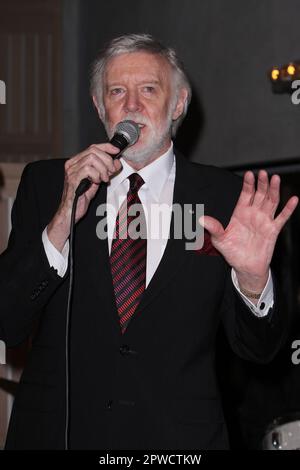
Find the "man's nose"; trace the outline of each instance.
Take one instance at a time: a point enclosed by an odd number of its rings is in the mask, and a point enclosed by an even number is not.
[[[135,91],[128,91],[126,96],[125,107],[126,111],[129,112],[135,112],[140,110],[141,108],[141,104],[138,93]]]

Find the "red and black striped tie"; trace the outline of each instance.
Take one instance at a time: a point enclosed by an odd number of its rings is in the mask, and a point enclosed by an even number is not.
[[[146,223],[144,211],[138,195],[139,188],[145,183],[143,179],[138,173],[134,173],[129,176],[130,186],[127,197],[120,208],[117,216],[114,237],[112,241],[110,260],[116,303],[118,310],[122,333],[124,333],[145,289],[146,279],[146,256],[147,252]]]

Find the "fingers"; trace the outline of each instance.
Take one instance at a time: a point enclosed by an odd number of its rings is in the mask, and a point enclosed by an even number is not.
[[[101,176],[98,170],[97,170],[91,166],[85,165],[81,168],[73,170],[75,171],[70,170],[68,174],[68,182],[74,191],[78,186],[82,179],[87,178],[93,183],[99,185],[101,181]],[[103,175],[104,177],[104,172]]]
[[[82,180],[86,178],[92,182],[91,186],[79,200],[81,200],[81,208],[77,212],[78,220],[85,212],[91,199],[95,196],[101,181],[108,182],[111,176],[121,169],[122,166],[119,160],[113,160],[112,155],[119,153],[119,149],[109,144],[105,144],[93,145],[74,157],[66,161],[65,166],[65,179],[63,193],[60,207],[63,212],[68,212],[73,203],[76,189]],[[109,151],[111,155],[107,153]]]
[[[65,167],[67,176],[70,182],[72,181],[72,186],[78,185],[82,178],[88,177],[93,183],[98,184],[102,181],[108,182],[111,176],[121,169],[121,164],[117,159],[113,160],[112,156],[107,153],[109,151],[112,155],[119,153],[120,150],[108,143],[108,144],[91,145],[90,147],[66,162]]]
[[[73,157],[68,160],[68,166],[71,166],[78,163],[81,159],[92,154],[96,155],[100,158],[104,157],[105,156],[109,157],[111,155],[115,155],[119,153],[120,151],[118,148],[109,143],[104,143],[106,144],[93,144],[89,147],[77,155]]]
[[[278,231],[279,232],[283,227],[290,217],[296,208],[298,204],[299,200],[297,196],[292,196],[288,201],[282,210],[279,214],[275,219],[275,224]]]
[[[257,183],[257,188],[254,195],[253,201],[253,205],[259,207],[260,207],[268,196],[269,188],[269,180],[268,173],[264,170],[260,170],[258,174]]]
[[[115,172],[113,162],[110,158],[110,160],[103,159],[103,160],[97,159],[99,158],[92,154],[81,159],[78,163],[71,167],[70,171],[76,180],[80,180],[84,177],[89,177],[93,183],[100,184],[101,181],[108,182],[111,175]]]
[[[238,202],[241,205],[251,205],[259,207],[262,205],[269,196],[269,189],[270,189],[268,173],[264,170],[260,170],[258,174],[257,181],[257,186],[255,190],[255,177],[253,172],[249,171],[245,173],[242,191]]]
[[[280,179],[279,175],[273,175],[269,181],[268,173],[264,170],[260,170],[258,174],[257,184],[257,188],[255,191],[255,178],[253,173],[249,171],[244,176],[243,187],[237,204],[236,209],[240,209],[244,206],[253,207],[258,209],[264,213],[271,219],[274,220],[274,224],[275,230],[279,233],[280,231],[291,216],[298,204],[298,197],[295,196],[291,197],[278,216],[274,219],[274,217],[280,201]]]
[[[244,176],[243,183],[242,191],[241,191],[237,204],[237,206],[247,206],[252,205],[253,200],[255,192],[255,178],[253,172],[249,171],[247,171]]]
[[[200,225],[206,229],[213,237],[217,238],[221,237],[224,233],[224,229],[221,223],[216,219],[212,217],[208,216],[200,216],[199,221]]]
[[[100,153],[98,154],[106,153],[110,155],[115,155],[121,151],[119,149],[108,142],[109,143],[101,144],[93,144],[76,155],[68,160],[70,164],[75,163],[83,157],[91,153]]]
[[[253,206],[259,208],[272,217],[274,217],[277,208],[280,200],[280,177],[277,175],[273,175],[269,181],[268,173],[264,170],[260,170],[258,174],[257,183],[257,187],[255,190],[255,177],[253,173],[249,171],[245,173],[244,177],[243,186],[237,205],[237,208],[248,206]]]
[[[273,175],[270,181],[268,194],[266,196],[264,201],[263,202],[262,209],[267,213],[273,218],[274,216],[280,201],[280,179],[279,175]]]

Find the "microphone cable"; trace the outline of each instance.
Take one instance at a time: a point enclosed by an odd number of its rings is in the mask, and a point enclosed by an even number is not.
[[[75,191],[75,195],[72,206],[70,227],[69,246],[69,283],[67,301],[66,320],[65,343],[65,387],[66,385],[65,394],[65,422],[64,445],[64,450],[69,450],[70,415],[70,334],[71,306],[73,289],[74,269],[74,247],[75,225],[75,218],[78,200],[83,193],[88,190],[92,183],[88,178],[83,178]],[[111,144],[116,146],[121,151],[116,155],[111,156],[113,159],[120,158],[123,150],[128,146],[132,145],[138,140],[140,133],[139,127],[134,121],[126,120],[119,123],[116,127],[116,131],[113,137],[110,141]]]
[[[65,380],[66,385],[65,396],[65,404],[66,408],[65,413],[65,434],[64,439],[65,445],[64,449],[69,451],[69,437],[70,415],[70,319],[71,305],[73,289],[74,267],[74,261],[73,257],[74,247],[74,239],[75,217],[77,205],[78,200],[81,194],[79,193],[78,188],[75,192],[75,197],[73,202],[71,216],[70,232],[70,236],[69,263],[69,282],[67,302],[66,321],[65,353]]]

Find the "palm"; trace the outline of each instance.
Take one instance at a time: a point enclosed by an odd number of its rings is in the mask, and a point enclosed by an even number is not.
[[[263,273],[265,266],[269,265],[271,260],[277,236],[272,224],[272,220],[266,217],[264,213],[257,211],[251,207],[243,209],[237,207],[232,216],[229,224],[224,232],[223,237],[212,239],[214,246],[222,253],[229,265],[234,267],[238,271]]]

